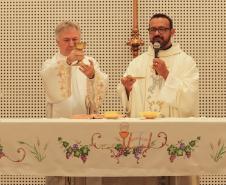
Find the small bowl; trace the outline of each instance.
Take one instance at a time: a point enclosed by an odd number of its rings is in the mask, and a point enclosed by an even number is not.
[[[115,119],[119,118],[120,114],[119,116],[118,112],[113,111],[109,111],[104,113],[104,118],[111,119]]]
[[[156,112],[146,111],[144,112],[142,112],[141,115],[147,119],[153,119],[157,118],[160,114],[160,112]]]

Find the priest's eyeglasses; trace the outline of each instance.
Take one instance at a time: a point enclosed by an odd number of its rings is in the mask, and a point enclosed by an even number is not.
[[[157,30],[159,34],[163,34],[167,32],[169,29],[170,31],[170,28],[162,27],[157,28],[152,27],[148,28],[148,31],[152,34],[154,34]]]

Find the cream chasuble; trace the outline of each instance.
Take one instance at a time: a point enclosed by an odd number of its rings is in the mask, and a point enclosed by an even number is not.
[[[118,92],[120,96],[125,113],[126,111],[132,117],[141,117],[140,113],[144,111],[156,111],[161,112],[162,116],[169,117],[183,117],[196,116],[198,111],[198,85],[199,73],[195,63],[191,57],[181,50],[179,44],[173,44],[171,48],[166,50],[159,50],[159,58],[164,60],[169,71],[169,75],[165,81],[161,76],[155,74],[155,72],[152,67],[153,64],[154,52],[151,45],[147,51],[133,60],[129,65],[124,76],[130,75],[134,77],[143,77],[136,80],[134,84],[128,100],[124,86],[120,83],[118,87]],[[199,178],[196,176],[186,176],[184,177],[158,177],[148,180],[150,184],[156,185],[160,183],[161,178],[168,180],[169,185],[199,185]],[[141,183],[139,184],[143,185],[146,183]]]
[[[123,106],[129,113],[131,117],[140,117],[140,112],[147,111],[159,111],[163,116],[168,117],[184,117],[195,116],[197,115],[198,101],[198,80],[199,76],[198,71],[196,64],[193,59],[180,49],[179,44],[173,44],[171,48],[167,50],[160,50],[159,54],[159,58],[165,61],[167,67],[169,71],[169,75],[165,81],[161,76],[155,74],[155,72],[152,68],[153,63],[154,51],[150,45],[149,50],[136,58],[130,63],[124,76],[129,75],[136,77],[142,77],[144,78],[137,79],[133,86],[130,96],[128,101],[124,86],[121,83],[118,87],[118,91],[121,97]]]
[[[48,117],[70,117],[75,114],[80,114],[93,113],[97,112],[107,91],[107,87],[108,79],[107,75],[101,72],[98,64],[93,58],[85,56],[83,61],[85,64],[89,64],[89,59],[93,61],[95,70],[95,75],[94,79],[89,79],[80,71],[78,66],[69,66],[66,62],[66,57],[58,53],[51,59],[46,61],[43,65],[41,72],[47,96],[48,108]]]

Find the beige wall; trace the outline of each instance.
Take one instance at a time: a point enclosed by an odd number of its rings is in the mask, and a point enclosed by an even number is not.
[[[45,98],[41,80],[39,76],[39,72],[42,62],[51,57],[57,49],[55,44],[54,35],[54,28],[61,20],[71,20],[79,22],[83,31],[82,39],[88,43],[87,54],[95,57],[99,62],[103,71],[110,75],[109,93],[102,108],[102,112],[108,110],[121,110],[120,102],[115,90],[120,78],[124,72],[130,60],[132,59],[130,49],[126,44],[130,36],[132,25],[132,0],[39,0],[0,0],[0,70],[0,117],[45,117]],[[142,38],[145,42],[145,46],[141,49],[144,51],[148,45],[147,22],[149,17],[156,12],[161,12],[169,14],[173,18],[177,31],[175,37],[175,41],[180,42],[182,47],[186,52],[194,57],[197,62],[200,72],[200,115],[210,117],[226,117],[226,36],[225,32],[226,28],[226,2],[223,0],[211,0],[207,1],[195,0],[190,0],[186,1],[180,0],[139,0],[139,26]],[[0,183],[5,185],[12,184],[44,184],[44,177],[15,176],[1,176]],[[206,175],[201,177],[201,184],[226,184],[224,176],[214,176]]]
[[[103,71],[109,74],[110,78],[109,91],[101,111],[114,110],[121,111],[120,101],[116,93],[116,86],[125,70],[129,62],[132,59],[130,49],[126,44],[130,36],[132,25],[132,0],[85,0],[57,0],[53,1],[47,0],[0,0],[0,15],[1,19],[0,24],[1,29],[0,36],[0,55],[1,59],[0,70],[0,113],[1,117],[45,117],[45,98],[41,80],[39,76],[39,72],[42,62],[51,57],[57,49],[54,38],[54,28],[61,20],[71,20],[79,22],[83,31],[82,38],[88,43],[87,54],[95,57],[100,64]],[[193,0],[187,1],[173,0],[175,1],[161,0],[139,0],[139,26],[142,38],[145,42],[145,46],[141,48],[144,52],[148,45],[147,23],[150,16],[157,12],[161,12],[166,13],[172,17],[177,31],[174,40],[180,43],[182,47],[186,52],[194,57],[197,62],[200,72],[200,116],[221,117],[226,116],[226,45],[226,36],[225,32],[226,28],[226,2],[223,0],[211,0],[207,2]]]

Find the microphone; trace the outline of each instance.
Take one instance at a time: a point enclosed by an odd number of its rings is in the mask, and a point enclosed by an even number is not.
[[[160,49],[160,43],[159,42],[155,42],[153,45],[154,53],[154,57],[157,58],[158,58],[158,53]]]
[[[158,58],[158,53],[160,49],[160,43],[158,42],[154,42],[153,46],[154,52],[154,58]],[[155,71],[155,74],[158,75],[157,71]]]

